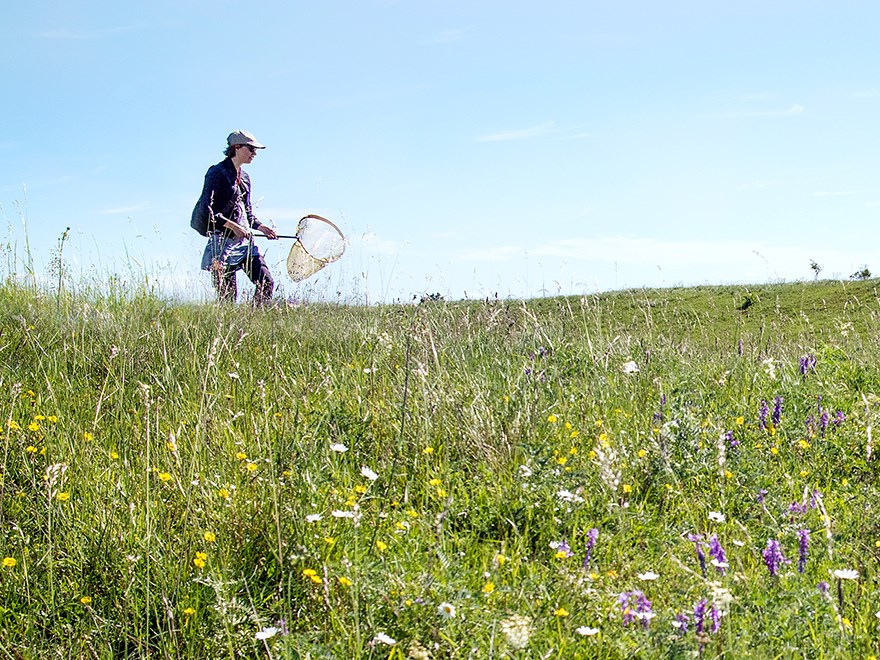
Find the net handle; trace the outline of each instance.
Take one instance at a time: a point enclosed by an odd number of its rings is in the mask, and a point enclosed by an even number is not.
[[[329,225],[335,229],[344,240],[344,235],[337,225],[328,219],[322,216],[314,214],[307,214],[300,219],[298,226],[302,221],[310,218],[319,220]],[[281,239],[300,239],[299,235],[276,235],[276,238]],[[253,233],[252,236],[256,238],[268,238],[267,234],[259,233]]]

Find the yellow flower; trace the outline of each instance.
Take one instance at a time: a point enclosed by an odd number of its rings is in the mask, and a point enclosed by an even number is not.
[[[629,484],[623,484],[623,492],[628,494],[632,493],[633,489],[631,485]]]
[[[441,480],[436,478],[433,478],[428,482],[430,486],[435,487],[440,486],[442,482]]]
[[[204,568],[206,564],[207,554],[203,552],[196,552],[193,561],[194,565],[199,568]]]
[[[216,534],[210,531],[206,531],[203,536],[204,540],[207,542],[211,543],[216,541]]]
[[[849,482],[848,479],[844,478],[841,483],[842,486],[844,487],[848,486]],[[801,475],[804,476],[806,475]]]
[[[40,430],[40,427],[38,423],[34,421],[29,424],[27,428],[31,431],[35,432]]]
[[[615,578],[618,576],[617,571],[612,569],[613,570],[608,570],[606,573],[607,576],[611,578]]]
[[[84,605],[88,606],[92,602],[92,598],[89,596],[85,596],[81,597],[80,602]]]
[[[227,488],[223,487],[221,487],[218,491],[218,496],[224,499],[229,499],[230,495],[230,493]]]
[[[729,479],[734,477],[732,476],[734,476],[732,472],[728,470],[725,470],[724,472],[724,476]]]
[[[567,457],[563,456],[561,456],[556,459],[556,462],[560,465],[565,465],[567,461]]]
[[[428,455],[432,454],[434,452],[434,448],[430,446],[428,446],[424,448],[422,453]]]
[[[63,491],[57,494],[56,498],[60,501],[65,502],[69,500],[71,495],[67,492],[63,492]]]
[[[236,459],[241,460],[245,460],[248,456],[243,452],[240,451],[235,454]]]
[[[48,422],[53,424],[57,423],[58,419],[59,418],[55,415],[51,415],[46,418]]]
[[[46,419],[44,415],[40,414],[36,414],[38,415],[35,415],[34,420],[40,422],[38,421],[43,421]]]
[[[112,460],[116,460],[119,458],[119,454],[115,451],[111,451],[109,455]]]
[[[638,450],[637,454],[639,458],[643,458],[647,455],[647,451],[643,449],[639,449],[641,450]]]
[[[570,434],[570,438],[574,439],[575,438],[579,437],[580,433],[578,430],[573,430]]]
[[[312,576],[317,575],[316,571],[313,569],[307,568],[302,571],[302,575],[307,577],[311,577]]]
[[[12,568],[16,566],[17,562],[15,558],[11,557],[5,557],[2,561],[2,565],[7,568]]]
[[[558,420],[557,416],[553,414],[550,414],[547,418],[547,422],[552,423],[550,424],[555,424]]]
[[[37,454],[38,448],[32,445],[29,445],[26,449],[25,451],[32,454],[36,452]]]
[[[484,585],[482,589],[483,594],[487,594],[491,593],[495,590],[495,586],[494,583],[490,581],[485,584]]]
[[[770,453],[775,456],[778,455],[779,451],[777,447],[773,446],[770,450]]]
[[[356,493],[361,494],[365,494],[367,490],[365,486],[361,484],[358,484],[354,489]]]
[[[811,446],[810,445],[806,440],[803,439],[799,440],[798,444],[801,449],[807,449]]]
[[[800,475],[803,479],[803,477],[807,477],[809,475],[809,471],[805,470],[801,470]]]
[[[7,423],[7,428],[11,430],[17,430],[21,428],[19,424],[13,420],[8,420]]]
[[[352,586],[353,582],[348,578],[344,576],[340,576],[338,579],[339,583],[343,586],[347,587]]]
[[[447,491],[446,490],[442,488],[438,488],[437,491],[437,495],[440,497],[446,497],[447,493]]]
[[[499,553],[495,555],[494,559],[496,563],[500,566],[503,566],[506,561],[507,561],[507,557],[502,554]],[[880,541],[877,542],[880,543]]]
[[[744,420],[745,421],[743,416],[738,416],[736,419],[736,424],[741,426],[742,425],[744,424]]]
[[[92,441],[93,439],[93,435],[91,432],[87,431],[83,433],[83,439],[87,441]]]
[[[187,616],[191,616],[195,614],[195,609],[191,607],[187,607],[187,608],[183,610],[183,614]]]
[[[561,607],[559,608],[553,612],[554,616],[561,617],[565,617],[569,616],[569,613],[565,608]]]
[[[249,462],[246,464],[246,468],[248,472],[252,472],[257,470],[257,466],[254,462]]]
[[[419,514],[418,513],[418,512],[413,509],[409,509],[406,514],[412,518],[417,518]]]
[[[379,550],[384,552],[388,548],[387,544],[380,540],[376,540],[376,545]]]
[[[601,419],[596,419],[594,425],[598,428],[603,426],[603,420]]]
[[[569,552],[568,552],[564,550],[559,550],[554,554],[554,558],[559,559],[564,559],[570,556]]]
[[[170,441],[166,443],[166,445],[167,449],[172,452],[176,452],[177,451],[177,447],[175,442],[174,441]]]
[[[167,472],[159,472],[158,477],[162,482],[166,482],[171,480],[172,478],[171,474]]]

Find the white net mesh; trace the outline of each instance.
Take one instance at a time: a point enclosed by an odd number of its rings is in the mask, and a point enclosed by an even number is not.
[[[298,239],[291,249],[287,259],[287,271],[292,280],[296,282],[302,281],[317,272],[327,264],[337,260],[341,257],[345,249],[345,240],[338,228],[326,219],[315,216],[306,216],[300,222],[297,228]]]

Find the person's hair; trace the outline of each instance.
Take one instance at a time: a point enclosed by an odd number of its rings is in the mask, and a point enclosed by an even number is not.
[[[236,151],[236,147],[245,146],[243,145],[229,145],[224,152],[224,155],[228,157],[234,157]]]

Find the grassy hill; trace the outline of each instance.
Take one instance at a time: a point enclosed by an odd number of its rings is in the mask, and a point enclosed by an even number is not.
[[[873,427],[880,389],[877,281],[807,283],[627,291],[571,298],[366,307],[309,304],[265,310],[170,303],[151,296],[52,295],[8,282],[0,287],[0,385],[4,433],[0,512],[0,651],[11,657],[535,658],[702,657],[866,657],[877,653],[879,524]]]

